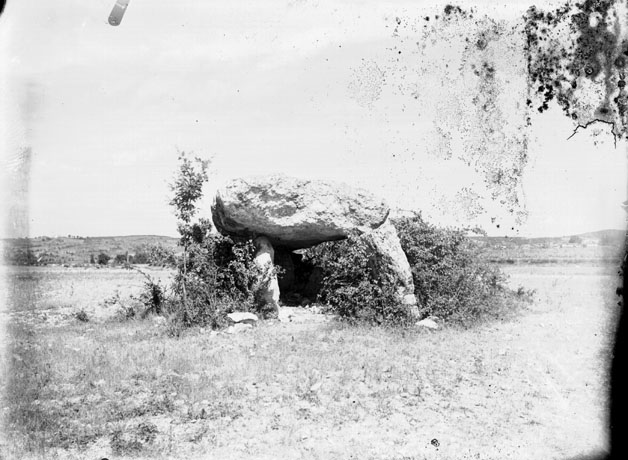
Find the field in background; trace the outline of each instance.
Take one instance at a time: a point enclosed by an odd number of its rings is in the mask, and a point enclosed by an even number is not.
[[[596,261],[614,262],[620,260],[624,251],[625,230],[603,230],[584,234],[553,238],[491,237],[472,237],[482,248],[482,255],[490,261],[512,263],[576,263]],[[89,264],[91,256],[97,257],[102,252],[114,259],[116,255],[133,254],[143,247],[155,245],[160,245],[179,254],[182,250],[177,244],[178,238],[158,236],[81,237],[69,235],[65,237],[45,237],[10,239],[2,240],[4,261],[26,261],[26,251],[32,252],[32,263],[38,265],[54,264],[79,265]]]
[[[607,376],[617,304],[617,267],[611,264],[569,264],[505,266],[513,285],[537,290],[535,303],[516,318],[468,330],[404,331],[365,327],[351,328],[304,310],[295,310],[293,321],[263,323],[252,330],[233,335],[193,328],[178,339],[168,337],[161,322],[150,319],[119,321],[112,317],[118,303],[141,288],[142,278],[137,272],[119,269],[66,269],[59,267],[3,267],[10,277],[10,311],[3,314],[9,330],[3,362],[2,387],[6,389],[0,408],[5,425],[0,458],[186,458],[257,459],[273,458],[376,459],[559,459],[606,449]],[[90,322],[80,322],[73,314],[83,308]],[[154,273],[166,280],[170,273],[162,270]]]
[[[17,265],[23,264],[42,265],[85,265],[90,263],[91,257],[97,258],[100,253],[106,254],[113,259],[117,255],[134,254],[146,246],[160,245],[179,254],[182,250],[177,244],[178,238],[150,235],[99,237],[85,237],[68,235],[67,237],[45,237],[5,239],[1,240],[3,252],[3,261],[8,264],[12,260]],[[26,252],[32,253],[33,257],[31,263],[26,263]]]
[[[514,238],[502,237],[476,237],[472,238],[482,247],[482,256],[492,262],[516,264],[525,263],[543,264],[554,263],[560,264],[571,263],[587,263],[596,262],[619,263],[624,253],[625,236],[626,232],[622,230],[604,230],[577,235],[558,237],[528,238],[518,237]]]

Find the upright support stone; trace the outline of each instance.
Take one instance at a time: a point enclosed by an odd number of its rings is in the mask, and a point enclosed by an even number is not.
[[[410,307],[410,311],[413,316],[418,318],[419,314],[416,298],[414,292],[414,284],[411,269],[406,256],[403,250],[396,230],[392,223],[387,220],[382,226],[370,232],[366,233],[362,236],[369,243],[378,259],[379,267],[382,272],[388,274],[391,280],[397,287],[399,302]]]
[[[254,260],[255,264],[261,269],[261,278],[257,287],[256,298],[263,308],[262,310],[269,312],[271,316],[276,316],[279,312],[279,298],[280,292],[277,277],[273,269],[274,265],[274,250],[268,238],[264,236],[259,236],[254,241],[257,251]]]

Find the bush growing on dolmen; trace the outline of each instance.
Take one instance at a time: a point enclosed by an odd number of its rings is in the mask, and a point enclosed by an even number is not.
[[[465,325],[491,317],[498,317],[505,313],[513,302],[515,296],[506,286],[506,276],[498,267],[482,260],[480,256],[480,248],[460,230],[438,228],[426,222],[418,214],[411,218],[399,219],[395,221],[402,247],[411,266],[417,300],[424,316],[433,315],[448,321]]]
[[[225,325],[225,315],[233,311],[250,311],[256,309],[254,292],[259,270],[254,263],[255,249],[251,241],[235,241],[228,237],[212,234],[208,234],[188,245],[188,254],[185,271],[182,266],[183,260],[179,261],[179,269],[175,278],[173,287],[175,295],[174,308],[180,311],[183,326],[202,325],[217,328]],[[183,296],[183,289],[187,291]]]
[[[413,217],[394,220],[402,247],[411,267],[418,305],[422,317],[436,316],[447,322],[467,326],[482,320],[500,317],[517,305],[518,295],[505,286],[506,277],[497,267],[482,260],[479,253],[480,249],[460,230],[439,228],[427,223],[418,214]],[[407,307],[399,304],[393,287],[378,275],[376,262],[359,235],[346,240],[322,244],[308,250],[306,256],[323,269],[324,275],[319,300],[327,305],[329,310],[343,318],[374,323],[399,324],[408,324],[411,318]]]
[[[412,316],[408,306],[400,305],[396,287],[393,283],[382,276],[376,256],[364,238],[355,234],[345,240],[320,244],[306,251],[305,258],[323,271],[323,279],[318,299],[327,306],[327,310],[338,315],[344,319],[380,324],[410,324]]]

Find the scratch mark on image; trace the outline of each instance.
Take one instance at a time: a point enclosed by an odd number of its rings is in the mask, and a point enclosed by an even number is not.
[[[108,21],[110,25],[114,26],[118,26],[121,22],[130,0],[117,0],[109,16]]]

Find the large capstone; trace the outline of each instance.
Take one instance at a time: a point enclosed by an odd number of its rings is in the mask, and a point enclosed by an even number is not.
[[[314,180],[306,180],[280,175],[272,175],[237,179],[232,181],[218,191],[212,209],[212,217],[217,230],[226,235],[253,237],[265,235],[274,246],[293,249],[306,248],[323,242],[344,239],[353,231],[363,233],[380,227],[387,219],[389,208],[384,201],[363,190],[352,188],[344,184]]]

